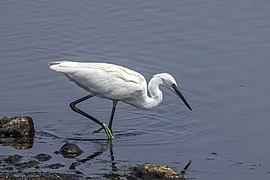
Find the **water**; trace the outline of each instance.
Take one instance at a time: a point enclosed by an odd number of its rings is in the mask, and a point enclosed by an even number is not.
[[[269,137],[270,98],[269,94],[270,84],[270,60],[270,2],[265,0],[255,1],[234,0],[220,1],[209,0],[203,1],[134,1],[130,2],[88,1],[25,1],[13,0],[0,2],[0,75],[0,116],[27,115],[33,117],[37,133],[32,149],[19,150],[6,146],[1,146],[0,155],[19,153],[31,157],[42,152],[53,155],[52,162],[61,162],[67,166],[56,171],[69,172],[68,164],[75,162],[52,153],[66,142],[75,142],[85,151],[79,158],[84,158],[96,152],[103,152],[96,158],[76,168],[88,176],[116,171],[115,166],[120,170],[125,166],[150,162],[170,165],[180,170],[189,160],[193,160],[186,177],[200,179],[269,179],[270,175]],[[103,132],[95,136],[90,133],[99,127],[70,110],[68,103],[87,94],[66,79],[63,75],[55,73],[48,68],[47,61],[66,60],[108,62],[122,65],[142,73],[148,81],[155,73],[168,72],[176,78],[184,95],[193,109],[189,111],[176,96],[164,89],[164,100],[160,106],[150,111],[142,111],[120,102],[117,108],[113,127],[117,138],[113,143],[111,151],[106,142],[93,140],[105,137]],[[102,120],[109,118],[112,102],[96,98],[80,104],[80,107]],[[116,164],[110,162],[112,150]]]

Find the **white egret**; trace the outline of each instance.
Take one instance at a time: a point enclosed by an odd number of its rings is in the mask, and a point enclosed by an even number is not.
[[[150,109],[155,107],[160,104],[163,98],[162,93],[159,88],[160,84],[164,86],[175,93],[184,103],[192,112],[192,109],[178,88],[175,80],[169,73],[162,73],[154,75],[148,84],[148,93],[147,90],[147,83],[144,77],[139,73],[124,67],[112,64],[104,63],[89,63],[83,62],[61,61],[56,62],[49,62],[49,65],[52,70],[63,73],[65,75],[79,86],[89,92],[90,94],[75,101],[70,104],[71,109],[76,112],[92,120],[102,127],[92,133],[96,133],[103,129],[104,129],[107,135],[110,140],[114,139],[112,132],[112,124],[115,111],[118,101],[121,101],[141,109]],[[110,119],[108,126],[94,117],[88,114],[76,107],[77,104],[94,96],[110,99],[113,103]],[[150,98],[148,95],[149,91]]]

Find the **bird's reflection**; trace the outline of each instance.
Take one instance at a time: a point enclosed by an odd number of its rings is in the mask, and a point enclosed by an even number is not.
[[[75,170],[76,172],[76,173],[83,174],[77,170],[76,169],[76,167],[81,165],[85,163],[94,159],[99,156],[105,152],[109,151],[110,155],[111,169],[113,172],[117,172],[118,170],[117,166],[116,165],[115,158],[113,152],[113,145],[111,141],[104,141],[99,143],[101,148],[97,151],[91,154],[85,158],[83,159],[78,160],[70,165],[69,169],[71,170]]]
[[[113,152],[113,145],[114,144],[110,143],[110,154],[112,169],[112,171],[116,172],[117,170],[118,172],[118,169],[116,165],[115,158]]]

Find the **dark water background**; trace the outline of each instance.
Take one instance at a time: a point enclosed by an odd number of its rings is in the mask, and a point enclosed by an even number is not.
[[[164,89],[164,100],[159,107],[149,111],[143,111],[122,103],[117,107],[114,124],[114,128],[117,139],[113,143],[113,150],[116,166],[120,169],[125,166],[150,162],[170,165],[180,170],[189,160],[193,160],[186,177],[200,179],[270,179],[270,94],[270,0],[222,0],[145,1],[138,0],[134,1],[61,1],[10,0],[0,2],[0,116],[27,115],[33,117],[37,133],[32,149],[18,150],[11,147],[1,146],[0,155],[19,153],[30,157],[43,152],[53,155],[52,161],[68,164],[74,161],[52,153],[66,142],[75,142],[85,151],[79,158],[84,158],[97,151],[103,152],[99,157],[78,167],[80,171],[89,176],[112,172],[110,152],[106,142],[92,140],[105,137],[103,132],[95,136],[90,133],[99,127],[70,110],[68,104],[72,101],[88,94],[70,82],[65,77],[50,70],[46,63],[50,61],[63,60],[109,62],[122,65],[140,72],[149,80],[155,73],[168,72],[176,78],[183,92],[193,109],[192,113],[172,94]],[[106,121],[109,117],[112,102],[95,98],[80,105],[81,108]],[[69,172],[68,166],[57,170],[59,172]]]

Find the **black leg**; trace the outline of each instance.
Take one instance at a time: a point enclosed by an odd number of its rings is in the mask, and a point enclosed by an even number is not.
[[[110,118],[109,125],[108,126],[112,133],[112,125],[115,112],[118,101],[117,100],[113,100],[113,104]]]
[[[103,126],[103,123],[94,117],[88,114],[76,107],[77,104],[90,98],[94,96],[91,95],[88,95],[86,96],[74,101],[71,103],[70,104],[71,109],[76,112],[86,117],[91,120],[92,120],[98,124],[102,126]]]

